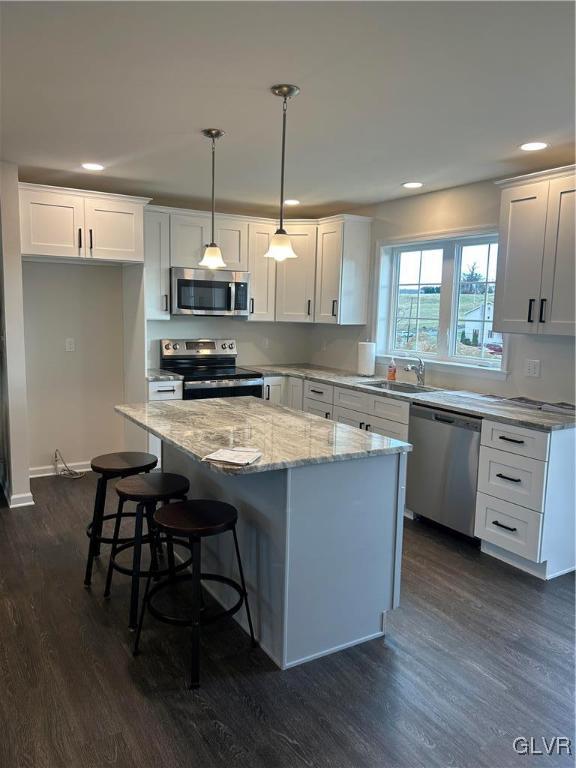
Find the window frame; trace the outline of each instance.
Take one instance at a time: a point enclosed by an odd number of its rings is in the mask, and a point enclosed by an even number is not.
[[[382,358],[419,356],[428,363],[450,366],[466,369],[471,368],[497,374],[506,373],[508,343],[503,334],[503,350],[499,366],[480,358],[455,355],[457,333],[460,272],[463,246],[498,242],[498,232],[492,229],[488,231],[453,235],[434,238],[423,237],[413,241],[400,241],[387,245],[379,242],[380,262],[380,275],[377,289],[376,314],[374,324],[374,335],[377,345],[377,357]],[[410,351],[395,348],[396,311],[398,305],[399,285],[400,255],[401,251],[434,249],[442,248],[443,256],[438,327],[437,353]],[[387,286],[382,286],[382,270],[385,259],[391,259],[390,279]],[[380,310],[384,301],[387,306],[387,318],[380,318]],[[383,343],[379,331],[384,323],[386,327]]]

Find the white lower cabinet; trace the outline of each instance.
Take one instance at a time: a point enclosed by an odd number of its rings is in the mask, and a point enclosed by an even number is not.
[[[303,393],[304,383],[303,379],[295,377],[288,377],[288,378],[285,384],[285,405],[296,410],[303,410]]]
[[[543,515],[527,508],[478,492],[476,503],[475,527],[474,534],[477,537],[534,562],[540,562],[540,547]]]
[[[284,403],[285,376],[272,376],[264,378],[264,389],[263,396],[264,400],[271,402],[272,404],[281,405]]]
[[[303,401],[303,411],[328,419],[333,419],[333,407],[331,404],[323,403],[320,401],[305,397]]]
[[[517,455],[495,449],[482,446],[480,452],[478,475],[478,490],[489,495],[541,512],[544,504],[546,462]]]

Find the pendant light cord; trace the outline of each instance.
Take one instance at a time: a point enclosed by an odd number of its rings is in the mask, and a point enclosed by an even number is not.
[[[282,141],[281,166],[281,178],[280,201],[280,225],[279,229],[283,234],[284,200],[284,186],[285,164],[286,125],[287,117],[287,97],[284,97],[283,102],[283,118]]]
[[[215,139],[216,138],[212,137],[212,198],[211,221],[211,245],[214,246],[215,244],[215,143]]]

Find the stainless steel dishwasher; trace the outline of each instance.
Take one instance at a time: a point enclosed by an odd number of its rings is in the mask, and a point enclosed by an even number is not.
[[[473,536],[480,439],[481,419],[441,409],[413,404],[410,409],[409,442],[414,446],[408,460],[406,507],[416,514],[428,518],[469,536]]]

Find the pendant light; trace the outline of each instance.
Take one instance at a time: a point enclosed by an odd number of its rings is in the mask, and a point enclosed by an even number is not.
[[[271,91],[274,95],[281,97],[283,101],[282,139],[280,203],[279,227],[271,239],[269,249],[264,257],[273,258],[277,261],[283,261],[290,258],[297,258],[297,254],[293,251],[290,239],[283,226],[284,222],[284,187],[285,165],[286,122],[287,112],[287,100],[299,95],[300,89],[298,86],[287,84],[281,84],[272,86]]]
[[[212,194],[211,217],[211,242],[205,248],[202,260],[199,262],[198,266],[210,269],[220,269],[226,267],[220,248],[215,244],[215,146],[216,140],[220,138],[225,134],[223,130],[212,128],[202,130],[202,134],[211,140],[212,144]]]

